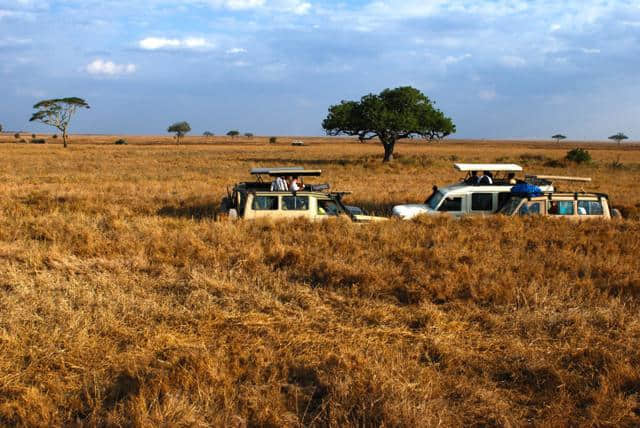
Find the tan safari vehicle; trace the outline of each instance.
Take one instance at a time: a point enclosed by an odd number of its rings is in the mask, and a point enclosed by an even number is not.
[[[551,192],[543,192],[538,189],[533,188],[528,191],[521,192],[514,188],[515,192],[498,213],[508,216],[543,216],[551,218],[563,218],[576,221],[599,219],[609,220],[614,217],[620,217],[619,210],[611,208],[608,195],[601,193],[578,191],[580,192],[565,192],[561,191]],[[552,181],[566,181],[576,183],[590,182],[591,178],[552,176],[529,176],[529,182],[542,184]]]
[[[223,200],[216,218],[243,219],[256,219],[263,218],[282,219],[305,218],[311,220],[321,220],[342,216],[358,223],[387,220],[383,217],[369,216],[360,208],[343,204],[343,197],[351,192],[330,192],[329,184],[313,184],[305,183],[303,187],[297,191],[285,190],[275,182],[280,179],[280,183],[286,182],[286,177],[296,177],[300,183],[310,177],[317,177],[321,175],[321,170],[306,170],[301,167],[280,167],[276,168],[254,168],[249,172],[255,177],[254,181],[237,183]],[[263,176],[270,177],[266,182]]]

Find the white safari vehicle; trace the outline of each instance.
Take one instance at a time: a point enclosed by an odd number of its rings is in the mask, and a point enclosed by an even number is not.
[[[447,214],[456,217],[467,215],[485,215],[497,212],[512,196],[511,189],[518,182],[523,183],[524,181],[515,179],[515,175],[523,170],[521,166],[514,164],[475,164],[457,163],[453,165],[457,171],[466,172],[466,177],[459,182],[442,188],[433,187],[433,192],[427,199],[424,204],[415,204],[397,205],[392,209],[393,216],[405,219],[410,219],[422,214]],[[550,192],[554,190],[552,183],[540,184],[542,191]],[[483,174],[488,171],[492,175],[490,184],[486,180],[480,180],[479,174]]]
[[[543,192],[533,186],[523,192],[514,187],[512,196],[498,212],[507,216],[543,216],[556,219],[561,218],[577,221],[600,219],[609,220],[614,217],[620,217],[619,211],[611,207],[608,195],[603,193],[586,192],[582,191],[576,192]],[[529,176],[531,182],[536,185],[552,181],[563,181],[584,183],[591,182],[591,178],[552,176]]]
[[[249,172],[255,177],[255,181],[237,183],[223,200],[220,209],[216,214],[217,218],[227,217],[231,219],[241,218],[248,219],[268,218],[279,219],[306,218],[312,220],[321,220],[333,217],[343,216],[359,223],[386,220],[386,218],[366,215],[360,208],[346,205],[342,202],[343,197],[351,192],[329,192],[329,184],[301,184],[305,177],[317,177],[321,175],[321,170],[306,170],[301,167],[279,167],[277,168],[254,168]],[[286,190],[282,187],[287,178],[296,178],[302,188],[296,191]],[[263,180],[263,176],[269,177],[268,181]]]

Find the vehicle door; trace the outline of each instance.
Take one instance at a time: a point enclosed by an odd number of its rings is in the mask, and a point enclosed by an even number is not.
[[[467,195],[467,206],[470,207],[469,214],[476,215],[486,215],[491,214],[496,211],[497,198],[497,194],[492,192],[478,192]]]
[[[249,219],[262,218],[269,217],[274,218],[278,216],[279,206],[279,199],[278,195],[270,194],[261,194],[258,193],[254,194],[249,194],[245,206],[244,218]]]
[[[281,208],[279,212],[279,217],[287,218],[298,217],[305,217],[311,219],[315,217],[315,212],[312,212],[311,207],[311,202],[314,201],[314,210],[315,208],[315,198],[308,195],[300,195],[299,193],[295,195],[285,195],[281,196]]]
[[[581,199],[577,201],[577,213],[579,221],[585,220],[603,218],[609,218],[609,216],[605,215],[605,211],[608,215],[608,207],[603,206],[602,200],[594,199]]]
[[[448,214],[457,217],[464,215],[466,212],[467,205],[466,202],[466,195],[446,195],[442,200],[438,208],[438,212]]]

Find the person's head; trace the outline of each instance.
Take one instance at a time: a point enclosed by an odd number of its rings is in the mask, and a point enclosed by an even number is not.
[[[483,175],[488,176],[490,176],[490,171],[483,171]]]
[[[471,176],[477,176],[477,173],[479,172],[475,171],[471,171]]]
[[[515,178],[515,173],[511,172],[509,173],[508,174],[508,179],[512,179]]]

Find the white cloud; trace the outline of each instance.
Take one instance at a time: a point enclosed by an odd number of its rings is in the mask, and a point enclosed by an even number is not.
[[[601,52],[601,50],[596,48],[581,48],[581,51],[586,54],[600,54]]]
[[[138,46],[145,50],[179,49],[208,49],[214,47],[213,43],[204,38],[194,38],[175,39],[159,37],[149,37],[139,41]]]
[[[86,72],[92,75],[113,76],[125,74],[133,74],[136,70],[136,66],[133,64],[117,64],[113,62],[109,61],[105,61],[101,59],[96,59],[85,67]]]
[[[494,100],[497,96],[495,90],[490,89],[486,89],[478,92],[478,97],[482,100],[486,101],[490,101]]]
[[[242,48],[231,48],[226,51],[227,54],[239,54],[246,53],[247,51],[246,49]]]
[[[471,58],[473,56],[470,54],[463,54],[465,55],[457,56],[448,56],[444,58],[443,63],[447,65],[458,63],[467,59]]]
[[[513,68],[517,68],[524,67],[526,64],[526,60],[520,57],[516,56],[504,56],[500,58],[500,63],[505,66]]]
[[[8,38],[0,39],[0,47],[17,46],[21,46],[26,45],[31,43],[31,39],[23,38],[22,38],[6,37]]]

